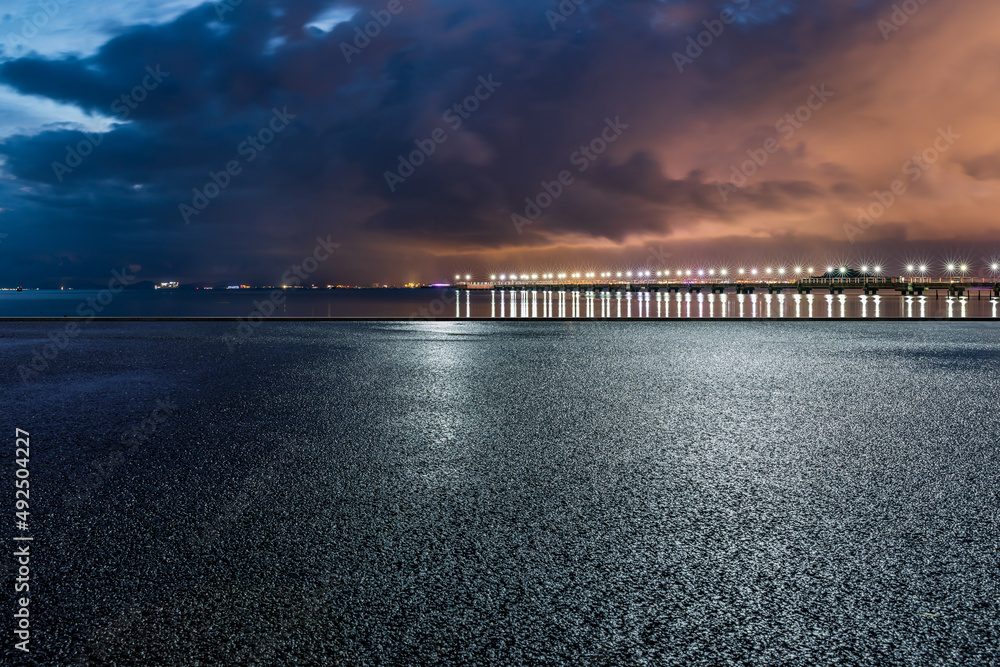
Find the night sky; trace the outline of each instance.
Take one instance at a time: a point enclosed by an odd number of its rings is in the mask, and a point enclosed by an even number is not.
[[[221,2],[32,0],[0,14],[0,232],[0,285],[60,286],[105,281],[115,269],[131,265],[141,280],[276,283],[288,268],[314,252],[318,237],[341,245],[314,274],[315,283],[434,282],[461,274],[752,265],[882,262],[891,272],[907,261],[967,261],[977,267],[1000,255],[996,234],[1000,197],[1000,3],[953,1],[738,0],[734,2],[566,0],[387,0],[340,2],[305,0]]]

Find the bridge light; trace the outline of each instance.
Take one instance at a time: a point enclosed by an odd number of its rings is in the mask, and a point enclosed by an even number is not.
[[[845,267],[841,267],[840,269],[840,273],[843,274],[844,274],[847,272],[847,268]]]
[[[925,265],[921,265],[919,268],[919,269],[921,273],[925,273],[927,270],[927,266]]]
[[[720,275],[725,276],[727,276],[729,270],[723,269],[720,271]]]
[[[685,271],[685,275],[689,277],[692,275],[692,271],[689,269]]]
[[[745,273],[745,269],[741,268],[738,271],[739,275],[744,275]]]
[[[795,273],[797,274],[801,274],[802,272],[802,268],[800,267],[796,267],[795,269]]]
[[[831,266],[828,266],[827,269],[827,273],[832,273],[834,270],[835,269]]]
[[[1000,270],[1000,264],[994,263],[991,265],[991,269],[992,271],[996,271]]]
[[[466,275],[465,278],[467,280],[471,280],[471,276],[470,275]]]
[[[875,266],[874,268],[874,272],[877,274],[881,273],[882,270],[880,266]]]
[[[914,270],[914,266],[912,265],[907,265],[906,269],[908,273],[909,272],[913,272]]]
[[[698,270],[698,274],[699,276],[703,276],[705,275],[705,271],[703,270]]]
[[[780,275],[784,275],[785,271],[785,269],[784,268],[780,268],[779,267],[778,272]]]
[[[814,269],[813,267],[809,267],[807,270],[810,275],[814,273]]]
[[[769,266],[766,270],[766,274],[770,275],[771,273],[772,275],[772,270]]]
[[[968,266],[963,264],[964,265],[961,265],[960,269],[963,273],[968,271]]]
[[[755,268],[756,269],[752,269],[751,272],[752,275],[756,276],[758,272],[759,271]]]
[[[455,279],[457,281],[461,280],[461,276],[456,274]]]
[[[491,281],[496,280],[496,276],[495,275],[491,275],[490,278]]]
[[[861,271],[865,273],[867,273],[869,267],[866,265],[865,265],[861,267]]]
[[[951,264],[948,264],[946,268],[950,272],[955,270],[955,265]]]

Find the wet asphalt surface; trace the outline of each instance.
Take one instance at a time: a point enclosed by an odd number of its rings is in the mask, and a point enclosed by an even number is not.
[[[37,376],[25,384],[16,371],[60,324],[0,323],[0,390],[11,453],[15,426],[32,433],[32,652],[28,660],[4,645],[7,664],[208,665],[229,664],[460,665],[992,665],[1000,660],[1000,326],[992,323],[326,323],[266,323],[231,351],[221,340],[233,323],[91,323]],[[123,440],[153,414],[159,400],[170,413],[146,435]],[[1,563],[9,583],[15,566],[9,555]]]

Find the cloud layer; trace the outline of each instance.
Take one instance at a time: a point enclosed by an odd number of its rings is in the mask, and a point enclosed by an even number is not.
[[[916,3],[912,15],[894,11],[891,3],[818,1],[658,2],[412,0],[350,3],[233,0],[196,6],[164,21],[114,26],[96,51],[5,49],[0,81],[23,97],[75,110],[75,116],[3,138],[0,229],[5,234],[0,282],[38,284],[98,278],[127,263],[152,280],[272,282],[328,234],[341,245],[341,256],[319,268],[316,283],[434,281],[454,273],[775,261],[825,262],[873,258],[887,263],[957,256],[976,263],[997,253],[995,212],[1000,201],[1000,135],[997,125],[1000,8],[978,3]],[[276,113],[289,120],[276,132]]]

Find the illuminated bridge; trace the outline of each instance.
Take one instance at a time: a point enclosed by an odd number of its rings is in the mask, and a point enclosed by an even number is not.
[[[971,273],[976,270],[967,263],[953,262],[942,264],[936,277],[930,274],[931,268],[926,264],[910,264],[905,267],[905,275],[893,277],[884,275],[883,267],[877,264],[862,265],[852,268],[846,265],[828,266],[824,274],[816,277],[814,268],[805,266],[727,269],[723,268],[630,271],[491,275],[488,280],[474,280],[472,275],[456,275],[453,286],[459,289],[527,291],[533,290],[581,292],[676,292],[725,294],[730,291],[739,294],[752,294],[758,291],[779,294],[787,290],[806,295],[820,289],[841,294],[846,290],[858,290],[868,294],[876,294],[883,290],[918,296],[929,291],[937,294],[943,291],[952,296],[963,296],[975,290],[980,298],[984,290],[1000,297],[1000,262],[994,261],[981,266],[978,278]]]
[[[922,295],[926,292],[945,293],[950,296],[970,296],[975,293],[980,299],[983,293],[1000,297],[1000,281],[995,278],[962,278],[942,279],[894,277],[849,277],[826,276],[783,280],[699,280],[679,281],[657,280],[625,281],[611,280],[539,279],[492,281],[457,281],[451,285],[460,290],[587,292],[609,292],[696,293],[709,292],[713,294],[753,294],[759,291],[774,294],[790,291],[808,295],[814,291],[828,291],[833,294],[842,294],[847,290],[855,290],[870,294],[877,294],[882,291],[894,291],[904,295]]]

